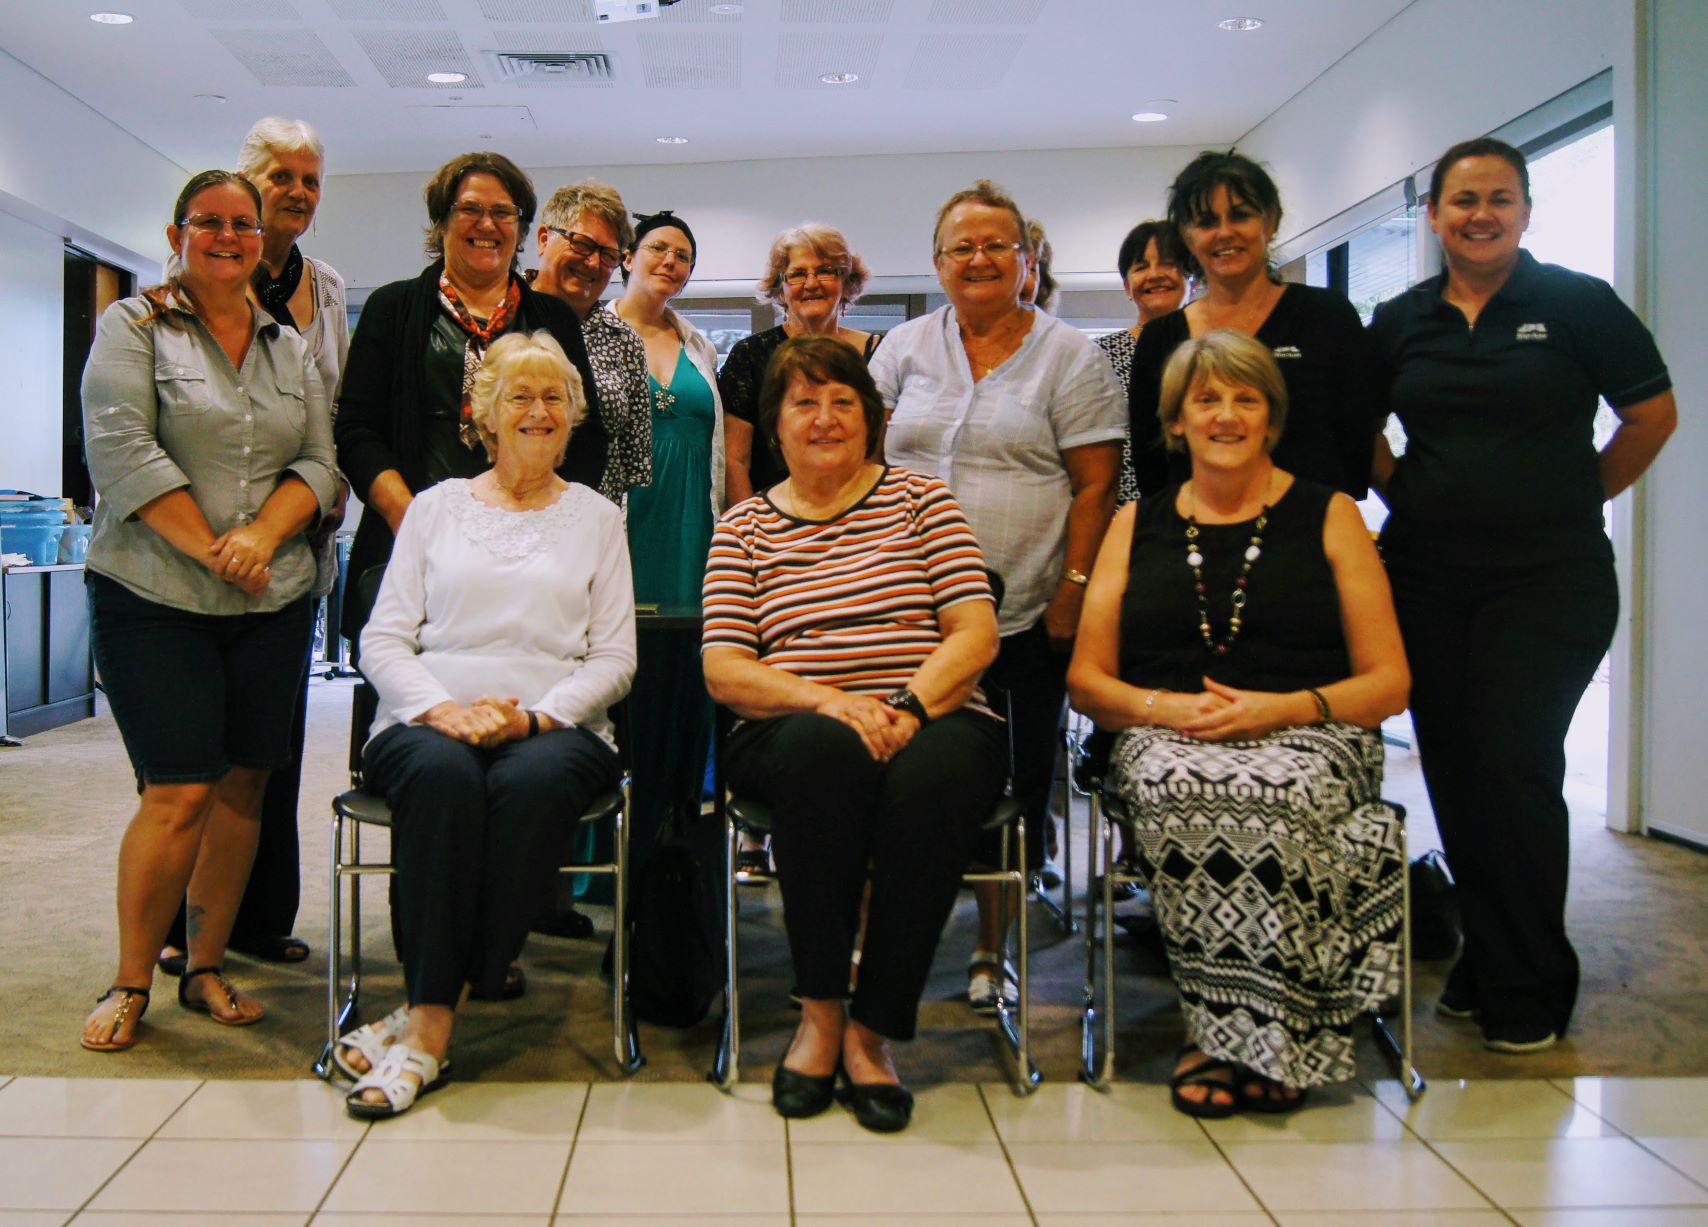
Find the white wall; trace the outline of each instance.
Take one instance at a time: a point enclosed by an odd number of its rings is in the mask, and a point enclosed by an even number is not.
[[[0,488],[14,488],[52,495],[61,492],[62,407],[63,244],[59,236],[0,212],[0,335],[6,338],[6,359],[0,365],[0,424],[5,440],[0,446]]]
[[[843,229],[878,278],[931,277],[931,224],[944,198],[979,177],[993,178],[1009,190],[1024,210],[1044,222],[1052,239],[1056,274],[1098,274],[1114,285],[1113,261],[1120,242],[1133,223],[1161,212],[1167,183],[1196,149],[1152,148],[1127,150],[1045,151],[809,159],[657,166],[527,168],[542,198],[563,183],[592,175],[616,185],[633,211],[672,208],[693,227],[701,255],[690,292],[747,294],[761,271],[770,241],[777,231],[804,220],[822,220]],[[426,264],[420,241],[426,216],[421,194],[427,175],[329,175],[315,235],[303,243],[306,250],[332,264],[351,286],[370,287],[413,274]]]
[[[1269,166],[1281,189],[1285,211],[1280,237],[1283,241],[1320,223],[1430,164],[1452,143],[1488,132],[1610,66],[1622,10],[1630,0],[1417,0],[1246,135],[1239,147]]]

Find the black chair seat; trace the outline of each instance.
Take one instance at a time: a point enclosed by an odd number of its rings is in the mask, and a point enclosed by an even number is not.
[[[620,790],[613,789],[596,796],[579,818],[578,824],[610,820],[622,809],[623,795]]]
[[[728,815],[734,822],[737,827],[751,834],[770,834],[772,830],[772,816],[770,808],[766,803],[745,797],[731,797],[727,804]]]
[[[333,804],[338,813],[344,818],[368,824],[390,827],[392,823],[392,815],[385,799],[363,790],[349,790],[335,797]]]

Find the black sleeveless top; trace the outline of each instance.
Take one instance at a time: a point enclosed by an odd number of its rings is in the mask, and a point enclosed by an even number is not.
[[[1180,486],[1173,485],[1138,503],[1120,624],[1120,677],[1130,685],[1201,692],[1205,676],[1240,689],[1289,692],[1343,680],[1352,674],[1342,629],[1338,590],[1322,545],[1325,520],[1333,488],[1297,478],[1271,509],[1259,556],[1250,572],[1241,632],[1227,655],[1218,655],[1203,642],[1193,573],[1187,562],[1186,521],[1175,508]],[[1256,520],[1241,523],[1200,526],[1198,539],[1213,641],[1225,642],[1232,610],[1230,600]]]

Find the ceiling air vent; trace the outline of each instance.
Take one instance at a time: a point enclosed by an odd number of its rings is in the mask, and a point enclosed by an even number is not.
[[[613,79],[611,58],[607,53],[594,51],[584,52],[525,51],[499,52],[487,52],[488,59],[497,71],[499,80],[532,86],[571,86],[610,85]]]

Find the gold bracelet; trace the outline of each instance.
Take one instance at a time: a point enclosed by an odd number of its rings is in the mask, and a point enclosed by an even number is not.
[[[1063,580],[1082,587],[1089,584],[1089,575],[1070,567],[1065,569],[1062,576]]]
[[[1155,725],[1154,708],[1157,697],[1161,694],[1172,693],[1165,688],[1158,687],[1152,688],[1143,705],[1144,718],[1147,725]]]
[[[1315,688],[1307,688],[1307,692],[1314,701],[1318,712],[1318,725],[1332,722],[1334,718],[1330,704],[1321,691]]]

